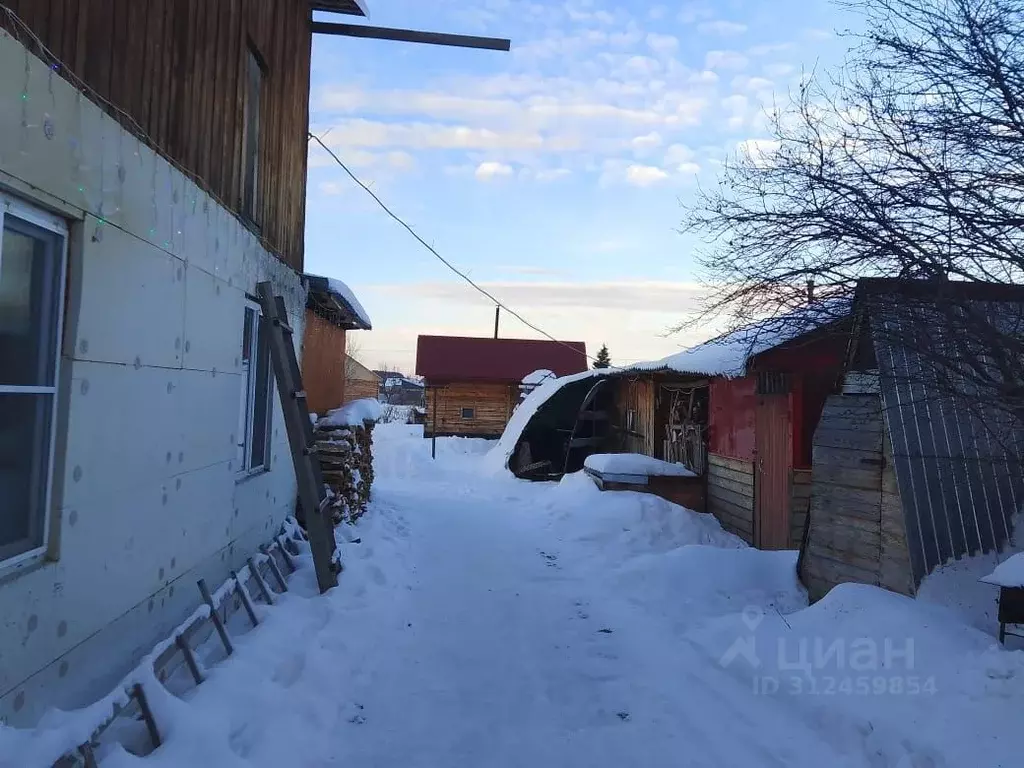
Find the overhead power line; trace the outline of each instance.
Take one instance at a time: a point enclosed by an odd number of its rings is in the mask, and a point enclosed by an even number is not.
[[[351,179],[369,195],[385,213],[402,227],[447,268],[496,305],[531,329],[550,340],[574,351],[578,351],[575,347],[556,338],[522,316],[475,282],[466,274],[440,254],[435,248],[428,243],[407,223],[387,206],[370,187],[357,177],[336,154],[324,143],[320,137],[310,132],[308,136],[320,146],[346,173]],[[594,357],[586,355],[589,360],[596,361]]]

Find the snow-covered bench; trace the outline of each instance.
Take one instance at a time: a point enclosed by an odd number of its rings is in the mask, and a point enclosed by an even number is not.
[[[1006,625],[1024,625],[1024,552],[1013,555],[1001,563],[988,575],[979,581],[1000,587],[1000,594],[998,614],[1000,643],[1004,643],[1006,635],[1017,637],[1024,637],[1024,635],[1006,631]]]
[[[668,462],[640,454],[630,453],[608,454],[592,454],[585,460],[584,470],[594,481],[601,490],[629,490],[654,494],[692,510],[701,512],[705,511],[704,480],[682,464]]]

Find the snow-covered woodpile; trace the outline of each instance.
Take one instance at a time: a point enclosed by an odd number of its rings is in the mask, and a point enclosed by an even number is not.
[[[356,522],[365,510],[370,499],[373,477],[372,446],[373,427],[380,415],[380,407],[376,400],[360,400],[330,412],[315,424],[314,433],[324,481],[331,491],[334,522]]]

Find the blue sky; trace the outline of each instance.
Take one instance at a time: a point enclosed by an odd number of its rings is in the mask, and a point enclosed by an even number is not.
[[[691,312],[700,295],[692,254],[699,244],[677,233],[682,204],[691,199],[698,185],[712,185],[724,158],[765,138],[764,107],[784,103],[804,72],[837,64],[849,43],[837,34],[857,21],[823,0],[759,2],[643,2],[479,0],[368,0],[373,24],[512,38],[511,54],[321,36],[314,41],[310,125],[342,159],[433,246],[527,318],[560,338],[586,341],[591,354],[607,342],[615,362],[657,358],[700,340],[702,332],[668,336],[664,332]],[[494,308],[449,272],[388,217],[322,151],[310,151],[306,269],[342,279],[356,291],[374,321],[374,331],[352,334],[361,359],[370,366],[386,363],[412,371],[417,333],[490,334]],[[506,316],[501,335],[533,338],[537,334]]]

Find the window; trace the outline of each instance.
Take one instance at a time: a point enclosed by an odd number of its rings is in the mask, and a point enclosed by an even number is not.
[[[475,409],[471,407],[463,407],[461,410],[461,419],[471,419],[475,418]]]
[[[242,215],[253,224],[258,224],[258,210],[259,159],[261,94],[265,73],[262,60],[257,51],[250,45],[247,50],[245,73],[246,78],[245,89],[245,113],[244,155],[242,201]]]
[[[271,365],[268,335],[265,329],[265,322],[256,303],[248,302],[245,308],[242,341],[242,368],[241,385],[243,389],[240,400],[238,458],[241,472],[252,473],[269,469],[269,441],[272,418],[272,396]]]
[[[64,283],[66,228],[60,220],[0,194],[0,378],[0,563],[10,565],[29,560],[44,553],[48,542],[56,402]]]

